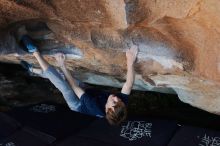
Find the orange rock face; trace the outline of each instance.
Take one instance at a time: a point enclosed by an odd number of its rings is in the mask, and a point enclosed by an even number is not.
[[[36,64],[36,60],[30,55],[24,53],[21,49],[16,40],[16,31],[20,26],[25,25],[30,35],[34,39],[47,60],[52,64],[54,64],[53,54],[60,51],[66,53],[68,58],[67,63],[69,69],[73,71],[77,77],[86,82],[102,85],[107,85],[121,87],[125,78],[126,68],[125,52],[133,43],[139,47],[138,59],[135,67],[137,74],[134,88],[141,90],[150,90],[164,92],[176,91],[182,101],[213,113],[220,114],[220,25],[220,1],[218,0],[155,0],[116,0],[53,0],[49,1],[39,0],[2,0],[0,3],[0,26],[2,29],[0,41],[0,51],[1,55],[0,60],[10,62],[17,62],[21,59],[25,59]]]

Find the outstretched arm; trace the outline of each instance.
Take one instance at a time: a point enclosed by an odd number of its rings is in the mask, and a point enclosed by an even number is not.
[[[134,61],[135,62],[138,50],[137,46],[133,46],[126,52],[127,64],[127,75],[125,84],[124,84],[122,89],[121,92],[121,93],[129,95],[132,89],[135,77],[134,65]]]
[[[85,91],[77,85],[76,81],[75,80],[72,76],[68,69],[66,67],[64,63],[65,59],[65,55],[61,53],[57,53],[59,54],[56,54],[55,58],[56,58],[58,65],[61,69],[63,72],[65,77],[73,90],[78,97],[79,99],[85,92]]]

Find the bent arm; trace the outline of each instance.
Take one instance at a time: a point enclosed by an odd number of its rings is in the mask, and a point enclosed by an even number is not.
[[[68,69],[66,67],[64,62],[65,60],[65,55],[61,53],[59,53],[55,55],[55,59],[56,59],[58,65],[61,69],[64,74],[65,77],[73,90],[79,99],[81,98],[81,96],[86,92],[83,89],[78,86],[75,80],[72,76]]]
[[[61,66],[61,70],[63,71],[65,77],[73,90],[79,99],[80,99],[80,98],[85,92],[83,89],[78,86],[75,80],[72,76],[70,72],[63,63],[63,66]]]

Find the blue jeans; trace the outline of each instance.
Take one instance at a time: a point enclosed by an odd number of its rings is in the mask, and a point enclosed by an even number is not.
[[[70,109],[74,111],[78,111],[78,109],[80,105],[80,101],[76,94],[75,94],[73,90],[70,86],[68,82],[64,79],[63,78],[59,72],[58,74],[58,72],[54,67],[50,66],[49,66],[47,70],[43,72],[42,76],[49,79],[55,86],[60,91],[61,91],[62,94]]]

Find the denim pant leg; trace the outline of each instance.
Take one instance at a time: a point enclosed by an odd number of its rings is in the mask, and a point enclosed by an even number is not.
[[[89,86],[79,80],[75,78],[74,77],[75,82],[79,87],[85,89],[83,88],[88,88]],[[43,78],[48,78],[44,73],[44,72],[40,73],[34,73],[35,75]],[[65,76],[64,76],[63,72],[59,71],[61,70],[56,69],[57,71],[64,80],[66,80]]]
[[[35,73],[33,74],[42,78],[47,78],[48,79],[47,75],[42,71],[42,73]],[[66,79],[63,73],[59,70],[55,68],[62,78],[63,80],[67,80]],[[78,83],[78,82],[77,81],[77,83]]]
[[[43,76],[49,79],[55,86],[57,88],[61,91],[62,94],[70,109],[74,111],[78,111],[78,107],[80,106],[80,101],[79,99],[74,92],[70,86],[67,81],[65,81],[55,68],[51,66],[49,66],[47,70],[43,72]]]

